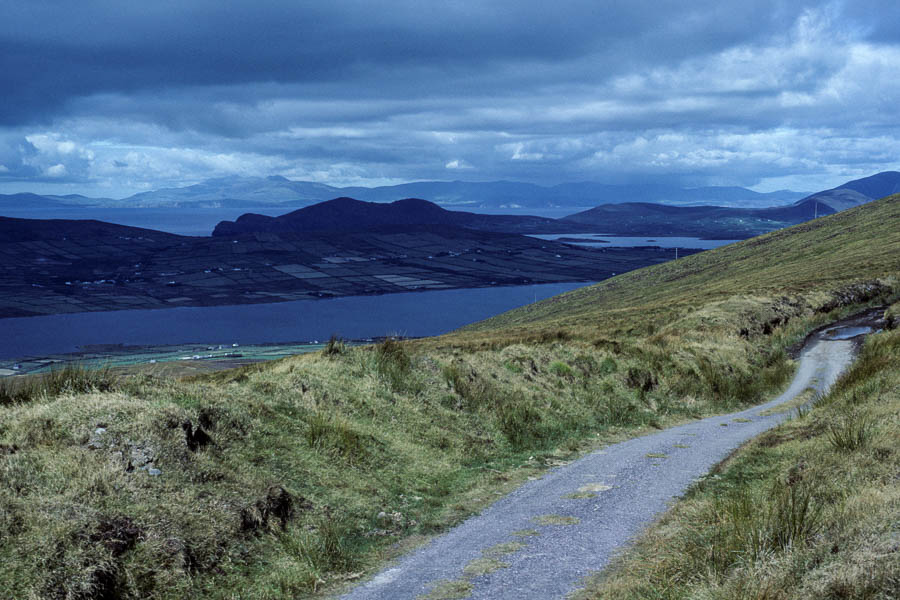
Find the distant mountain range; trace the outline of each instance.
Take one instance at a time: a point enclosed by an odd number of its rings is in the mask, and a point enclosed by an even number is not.
[[[83,208],[87,209],[109,207],[266,207],[269,211],[304,206],[277,218],[249,212],[234,221],[221,221],[214,231],[217,236],[256,232],[356,231],[383,225],[447,225],[482,231],[513,233],[559,233],[590,232],[642,235],[685,235],[726,239],[746,238],[862,204],[900,191],[900,173],[891,171],[852,181],[835,188],[800,197],[795,191],[761,194],[742,188],[715,187],[686,189],[655,185],[617,186],[589,183],[571,183],[548,187],[509,182],[474,183],[466,182],[424,182],[374,188],[338,188],[316,183],[293,181],[277,176],[262,178],[229,177],[209,180],[199,185],[143,193],[121,200],[80,196],[46,196],[31,194],[0,195],[0,212],[25,206],[42,209]],[[560,219],[522,216],[522,207],[538,209],[551,206],[570,206],[574,213],[578,208],[593,207]],[[450,209],[501,209],[516,210],[520,216],[483,214]]]
[[[547,187],[526,183],[502,181],[492,182],[434,181],[377,187],[337,187],[312,182],[294,181],[278,176],[260,178],[231,176],[206,180],[199,184],[178,188],[168,188],[139,193],[123,199],[95,198],[80,196],[39,196],[31,194],[17,194],[15,198],[0,196],[0,208],[28,203],[36,207],[71,206],[162,208],[168,207],[227,208],[269,207],[298,208],[341,197],[349,197],[368,202],[389,202],[409,198],[423,198],[444,207],[475,210],[568,207],[576,209],[610,203],[631,202],[648,202],[677,205],[698,204],[712,204],[724,206],[761,207],[790,203],[806,196],[804,192],[783,191],[760,193],[741,187],[717,187],[685,188],[661,185],[610,185],[590,182],[568,183]]]
[[[388,203],[367,202],[345,197],[323,202],[276,217],[247,213],[233,221],[223,221],[216,226],[213,236],[229,236],[253,233],[288,233],[358,231],[386,225],[444,225],[484,231],[511,233],[555,233],[598,232],[623,235],[688,236],[724,239],[743,239],[827,215],[900,191],[900,172],[885,172],[866,178],[849,182],[837,188],[810,195],[792,204],[765,208],[739,208],[715,206],[677,206],[640,202],[606,204],[559,219],[524,216],[490,215],[447,210],[429,201],[409,198]]]

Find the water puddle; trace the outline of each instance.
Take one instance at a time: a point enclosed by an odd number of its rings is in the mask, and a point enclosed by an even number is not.
[[[845,340],[854,338],[861,335],[869,334],[873,332],[873,328],[868,326],[846,326],[844,327],[838,327],[824,331],[823,334],[823,338],[830,340]]]

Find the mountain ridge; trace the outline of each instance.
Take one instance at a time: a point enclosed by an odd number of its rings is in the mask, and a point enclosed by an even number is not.
[[[561,207],[582,208],[625,200],[657,202],[671,204],[706,204],[713,203],[760,207],[775,204],[788,204],[803,197],[808,193],[785,190],[762,193],[739,187],[710,187],[692,188],[655,184],[617,185],[592,182],[569,182],[548,186],[510,181],[476,182],[456,181],[425,181],[373,187],[351,186],[341,187],[307,181],[294,181],[281,176],[253,177],[227,176],[209,179],[189,186],[141,192],[122,199],[96,198],[69,196],[41,196],[47,198],[65,199],[65,204],[81,204],[100,205],[111,208],[132,207],[138,208],[179,207],[215,208],[226,206],[304,207],[322,201],[344,196],[372,202],[390,202],[412,197],[428,199],[445,207],[492,209],[550,208]]]

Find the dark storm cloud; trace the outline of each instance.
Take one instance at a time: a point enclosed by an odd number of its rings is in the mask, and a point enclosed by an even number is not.
[[[644,61],[665,62],[756,36],[768,25],[777,3],[767,2],[724,7],[720,2],[680,2],[638,1],[605,6],[597,2],[571,2],[549,8],[546,2],[525,1],[488,3],[352,2],[335,3],[279,2],[228,3],[199,1],[138,3],[108,2],[63,3],[32,0],[26,3],[8,3],[0,45],[0,82],[7,94],[0,117],[7,124],[50,117],[70,99],[97,93],[130,93],[140,90],[166,90],[183,86],[232,85],[259,82],[297,83],[370,82],[387,74],[388,85],[379,87],[378,94],[423,96],[448,87],[443,79],[505,79],[503,64],[558,63],[591,55],[594,75],[609,75]],[[555,80],[553,70],[529,78],[537,85]],[[390,75],[398,73],[426,75],[413,80]]]
[[[753,184],[765,179],[846,174],[896,164],[899,36],[891,25],[900,15],[893,1],[822,2],[697,0],[566,1],[332,2],[92,1],[0,0],[0,181],[94,182],[120,190],[181,184],[223,174],[264,175],[274,173],[335,183],[383,182],[427,178],[522,179],[551,183],[566,179],[661,178]]]

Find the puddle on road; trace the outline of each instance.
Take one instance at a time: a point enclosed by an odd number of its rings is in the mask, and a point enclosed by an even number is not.
[[[823,338],[830,340],[844,340],[851,339],[858,336],[873,333],[873,328],[868,326],[847,326],[845,327],[839,327],[827,330],[823,334]]]

